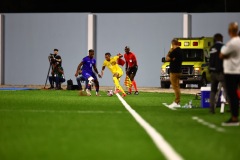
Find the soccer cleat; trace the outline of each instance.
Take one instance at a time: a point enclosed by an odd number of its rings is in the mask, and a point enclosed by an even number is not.
[[[89,89],[86,89],[86,92],[88,96],[91,96],[91,93]]]
[[[100,96],[99,92],[96,92],[96,96]]]
[[[128,94],[124,93],[122,94],[122,98],[126,97],[127,95]]]
[[[181,107],[180,104],[179,104],[175,102],[171,103],[173,104],[168,105],[169,108],[180,108]]]
[[[239,121],[237,120],[234,121],[231,117],[230,119],[222,123],[222,126],[239,126]]]
[[[131,95],[132,93],[131,92],[127,92],[127,95]]]
[[[137,91],[136,90],[134,94],[137,95],[140,93]]]

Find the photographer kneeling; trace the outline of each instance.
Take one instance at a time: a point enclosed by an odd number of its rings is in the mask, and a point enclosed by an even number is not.
[[[61,90],[62,89],[61,87],[61,83],[65,82],[64,72],[63,67],[56,63],[53,63],[52,65],[53,67],[52,72],[50,77],[49,75],[49,80],[51,87],[48,89],[54,89],[54,81],[56,85],[55,89],[57,90]]]

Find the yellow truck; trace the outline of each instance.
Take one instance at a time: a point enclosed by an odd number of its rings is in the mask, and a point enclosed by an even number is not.
[[[193,38],[177,38],[179,42],[179,45],[182,50],[182,55],[183,59],[182,64],[182,73],[180,79],[180,87],[182,88],[186,88],[186,84],[197,84],[198,88],[200,88],[203,86],[207,86],[207,85],[210,81],[210,74],[208,69],[209,63],[209,59],[210,55],[209,52],[210,48],[213,44],[213,37],[197,37]],[[169,62],[165,62],[165,57],[163,57],[162,59],[163,65],[162,63],[161,69],[160,82],[161,88],[170,88],[171,82],[170,84],[169,71]]]

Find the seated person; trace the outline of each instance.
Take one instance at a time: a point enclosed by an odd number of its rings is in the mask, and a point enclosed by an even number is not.
[[[62,66],[61,66],[56,63],[51,65],[53,66],[52,69],[53,67],[51,74],[51,76],[49,76],[49,80],[50,84],[51,85],[49,89],[54,89],[54,81],[56,85],[55,88],[56,90],[60,90],[62,89],[61,87],[61,83],[65,82],[64,71]]]
[[[82,75],[82,70],[79,70],[78,73],[79,74],[76,78],[76,80],[80,90],[83,90],[81,83],[85,81],[85,87],[84,89],[85,91],[88,84],[88,80],[85,79]],[[75,76],[76,76],[76,75],[75,74]],[[90,87],[90,89],[91,89],[91,88]]]

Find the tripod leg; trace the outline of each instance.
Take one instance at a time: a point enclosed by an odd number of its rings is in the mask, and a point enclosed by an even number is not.
[[[48,77],[49,79],[49,74],[51,67],[51,62],[48,70],[48,72],[47,77],[45,83],[44,90],[45,88],[47,83]]]

